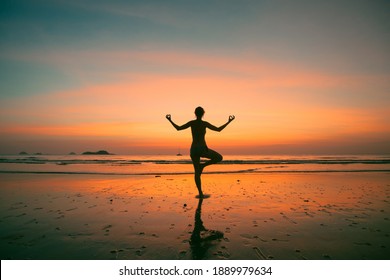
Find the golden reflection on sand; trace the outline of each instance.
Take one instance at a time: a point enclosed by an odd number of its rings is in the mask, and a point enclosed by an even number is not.
[[[137,176],[1,174],[0,201],[0,234],[2,259],[210,259],[386,259],[390,241],[389,223],[390,203],[390,173],[335,173],[285,174],[205,174],[203,179],[204,189],[211,197],[204,200],[195,199],[196,189],[191,175]]]

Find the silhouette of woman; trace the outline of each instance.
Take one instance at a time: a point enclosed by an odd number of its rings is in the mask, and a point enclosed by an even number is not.
[[[219,162],[223,159],[222,155],[217,152],[213,150],[208,148],[205,140],[206,128],[216,131],[220,132],[231,122],[235,119],[235,115],[230,115],[228,120],[223,126],[217,127],[213,125],[208,122],[202,120],[203,116],[205,112],[202,107],[197,107],[195,110],[196,120],[192,120],[183,125],[179,126],[172,121],[170,113],[166,117],[174,127],[178,130],[183,130],[191,127],[192,137],[192,143],[190,153],[191,158],[193,163],[195,176],[195,182],[199,193],[198,198],[203,198],[207,197],[203,194],[201,184],[201,175],[205,167]],[[200,158],[206,158],[210,160],[201,163]]]

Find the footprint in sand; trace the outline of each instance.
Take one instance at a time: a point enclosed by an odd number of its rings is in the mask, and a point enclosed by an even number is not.
[[[283,218],[290,222],[294,224],[296,224],[298,223],[288,217],[282,212],[279,214],[281,214]]]
[[[184,257],[187,253],[188,252],[184,250],[179,252],[179,257]]]
[[[25,224],[27,224],[25,225],[29,224],[33,223],[38,224],[37,218],[36,220],[35,218],[31,220],[26,222]]]
[[[355,245],[366,246],[372,246],[372,244],[368,242],[354,242]]]
[[[27,205],[22,202],[18,202],[20,203],[15,203],[7,210],[16,210],[28,207]]]
[[[224,259],[228,259],[230,258],[230,254],[228,252],[224,252],[220,250],[218,251],[213,253],[213,255],[218,256],[220,258]]]
[[[258,258],[259,259],[264,260],[268,259],[267,258],[263,252],[262,252],[260,248],[256,247],[253,247],[254,250],[256,255]]]
[[[272,241],[274,241],[277,242],[275,241],[280,242],[288,242],[289,240],[282,239],[272,238]]]
[[[304,213],[308,216],[312,218],[315,217],[313,215],[306,211]]]
[[[104,230],[106,233],[103,235],[108,236],[109,235],[110,229],[111,227],[112,229],[112,225],[107,225],[103,227],[102,230]]]
[[[142,256],[142,250],[136,250],[135,254],[138,256]]]
[[[23,214],[20,214],[14,217],[21,217],[27,215],[26,213],[21,213]]]

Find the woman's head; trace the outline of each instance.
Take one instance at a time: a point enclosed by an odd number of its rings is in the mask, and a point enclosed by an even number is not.
[[[202,118],[205,112],[203,108],[199,106],[199,108],[198,106],[195,110],[195,114],[198,119]]]

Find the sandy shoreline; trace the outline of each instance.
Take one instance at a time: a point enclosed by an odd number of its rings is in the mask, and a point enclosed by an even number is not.
[[[308,174],[205,174],[203,181],[205,193],[211,194],[211,198],[200,201],[195,198],[195,189],[191,175],[140,176],[59,175],[37,174],[0,174],[0,259],[388,259],[390,249],[390,173],[315,173]]]

